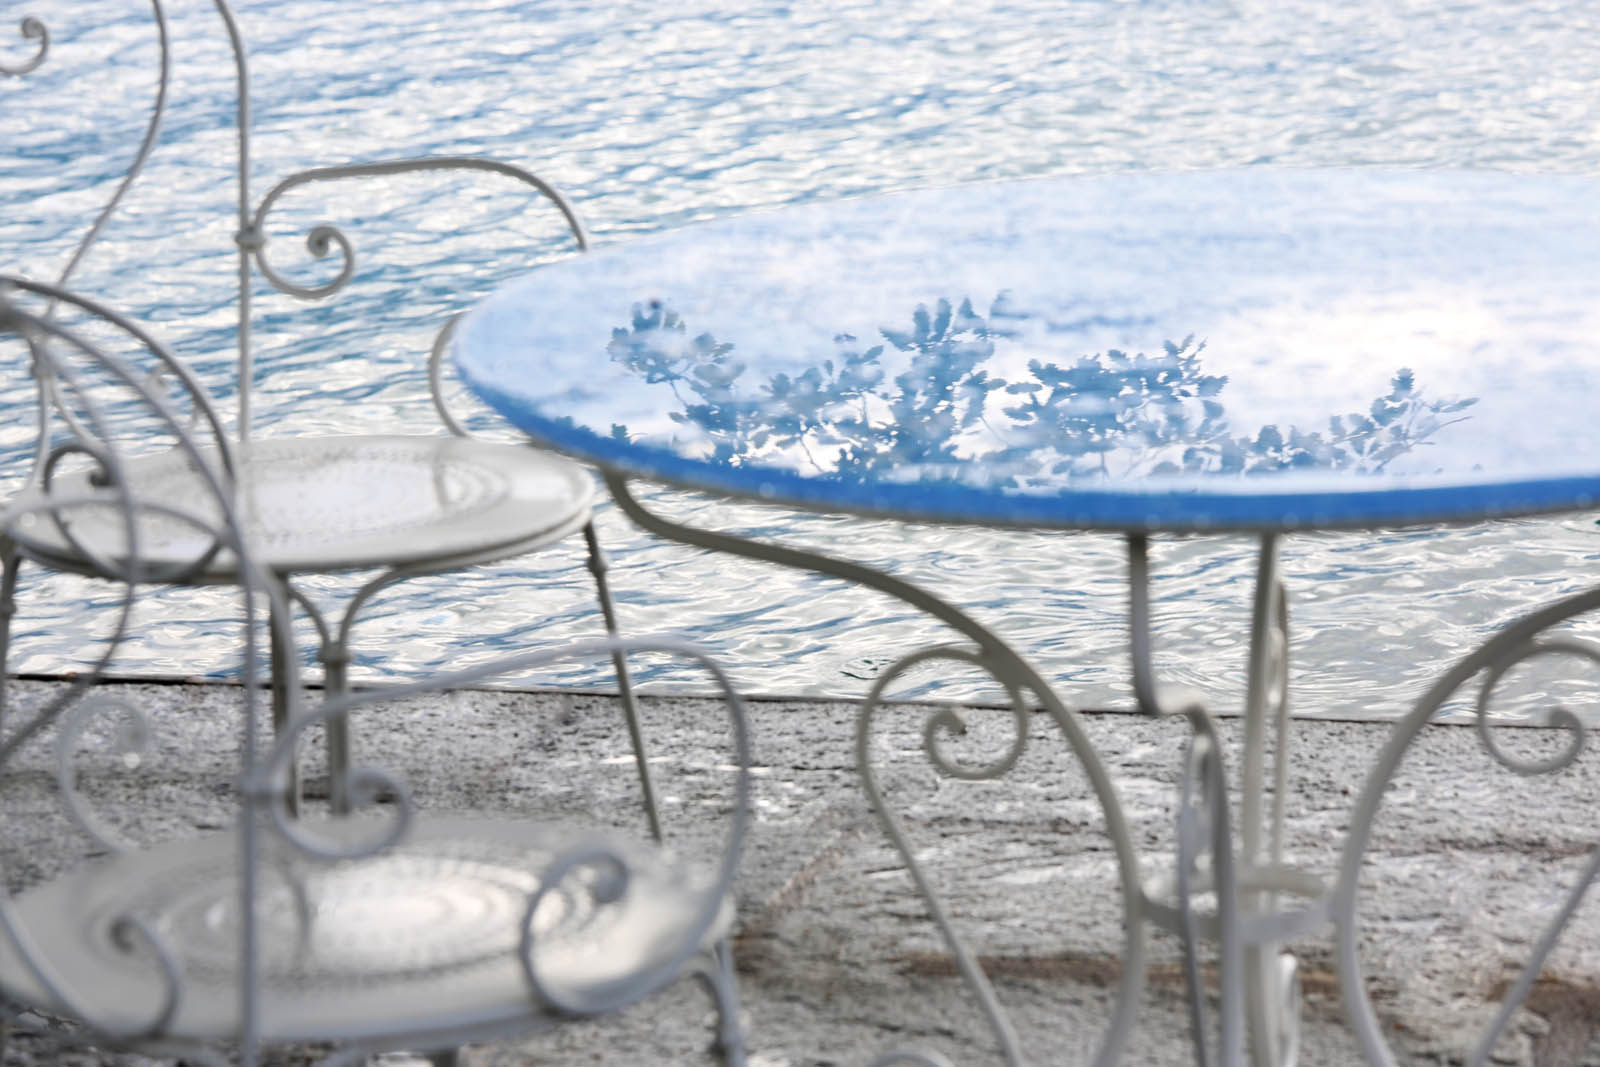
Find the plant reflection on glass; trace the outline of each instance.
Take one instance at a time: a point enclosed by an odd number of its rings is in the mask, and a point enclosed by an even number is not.
[[[1027,488],[1145,475],[1265,473],[1269,471],[1335,469],[1375,473],[1457,421],[1476,398],[1441,401],[1427,399],[1404,367],[1365,411],[1332,416],[1321,430],[1268,424],[1242,434],[1230,425],[1222,398],[1228,378],[1203,373],[1203,341],[1166,342],[1160,355],[1131,355],[1112,349],[1065,364],[1029,360],[1025,379],[1004,380],[987,369],[999,343],[1016,334],[1002,324],[1027,317],[1009,308],[1003,292],[982,317],[968,300],[916,307],[909,331],[880,327],[881,341],[866,348],[850,333],[834,337],[835,354],[798,374],[778,373],[758,382],[730,345],[705,334],[691,336],[681,317],[658,302],[635,306],[630,327],[615,329],[607,349],[612,360],[649,383],[668,385],[682,405],[670,418],[703,434],[715,461],[737,466],[753,461],[803,466],[845,481],[981,479],[991,486]],[[892,378],[882,362],[887,347],[898,353]],[[612,434],[627,439],[627,427],[616,426]]]

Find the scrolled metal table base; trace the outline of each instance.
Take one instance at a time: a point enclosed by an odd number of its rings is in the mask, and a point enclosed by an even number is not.
[[[1390,1067],[1396,1062],[1369,997],[1359,957],[1358,899],[1360,874],[1383,800],[1413,742],[1449,699],[1482,675],[1475,706],[1475,724],[1484,754],[1493,762],[1518,775],[1531,778],[1552,775],[1573,766],[1587,747],[1588,729],[1573,711],[1562,706],[1551,710],[1548,725],[1567,731],[1568,745],[1552,758],[1524,761],[1505,752],[1495,740],[1489,716],[1496,687],[1511,668],[1534,658],[1565,655],[1600,664],[1600,646],[1573,638],[1544,636],[1554,627],[1600,608],[1600,589],[1593,589],[1563,598],[1508,625],[1442,676],[1395,727],[1358,797],[1336,889],[1330,902],[1338,933],[1338,969],[1345,1008],[1366,1057],[1375,1065]],[[1576,878],[1533,943],[1533,952],[1508,990],[1466,1062],[1473,1067],[1487,1063],[1518,1009],[1523,1005],[1550,956],[1600,872],[1600,847],[1591,850]]]
[[[956,711],[936,708],[922,726],[923,752],[940,772],[964,780],[993,780],[1008,774],[1025,750],[1034,718],[1023,696],[1031,694],[1061,733],[1084,772],[1101,807],[1123,890],[1123,964],[1117,1000],[1093,1063],[1104,1066],[1118,1062],[1134,1025],[1145,982],[1145,927],[1135,845],[1111,779],[1078,720],[1037,673],[1003,641],[965,613],[912,584],[855,563],[797,549],[753,541],[675,523],[650,512],[633,496],[626,477],[607,471],[606,482],[619,507],[643,528],[674,541],[836,577],[890,594],[940,620],[971,641],[973,647],[943,646],[915,652],[896,661],[880,675],[858,713],[856,742],[859,772],[886,832],[900,854],[964,980],[978,1004],[1009,1064],[1024,1063],[1017,1032],[973,954],[958,934],[922,866],[899,819],[886,802],[870,758],[871,728],[887,687],[911,667],[933,660],[955,661],[978,667],[997,680],[1010,696],[1013,739],[1002,757],[980,766],[967,766],[949,759],[940,747],[941,740],[961,725]],[[945,1059],[932,1051],[900,1049],[878,1058],[878,1064],[943,1064]]]
[[[1134,844],[1110,776],[1077,719],[1026,661],[981,623],[920,587],[853,562],[682,525],[650,512],[635,498],[624,475],[606,473],[607,486],[623,511],[641,527],[671,540],[844,579],[891,595],[940,620],[972,642],[972,646],[938,646],[906,654],[882,671],[860,707],[856,741],[858,772],[888,837],[899,853],[964,980],[983,1012],[1008,1063],[1025,1063],[1016,1031],[973,953],[960,937],[878,780],[871,754],[872,727],[889,687],[911,668],[936,660],[978,667],[1000,684],[1009,695],[1013,740],[1000,757],[974,767],[953,761],[940,746],[943,739],[962,730],[959,712],[935,708],[922,726],[922,750],[931,765],[946,777],[972,781],[1001,779],[1015,767],[1027,746],[1033,719],[1026,698],[1029,694],[1056,724],[1090,781],[1115,849],[1123,892],[1124,932],[1123,965],[1116,1006],[1093,1062],[1098,1066],[1119,1063],[1143,994],[1146,923],[1165,926],[1184,938],[1197,1060],[1208,1064],[1197,943],[1203,935],[1221,940],[1224,980],[1221,1063],[1241,1062],[1245,1004],[1249,999],[1257,1048],[1276,1048],[1288,1053],[1272,1062],[1290,1064],[1297,1037],[1298,1000],[1295,961],[1276,952],[1277,942],[1328,923],[1323,886],[1282,864],[1281,800],[1275,803],[1270,862],[1235,863],[1221,752],[1210,717],[1193,701],[1180,705],[1196,733],[1187,759],[1174,906],[1140,881]],[[1285,652],[1287,623],[1273,540],[1263,542],[1261,587],[1251,661],[1251,701],[1259,716],[1270,703],[1277,714],[1280,739],[1277,777],[1285,779],[1281,739],[1287,725]],[[1166,714],[1156,694],[1150,657],[1147,545],[1143,538],[1129,539],[1136,690],[1147,713]],[[1241,916],[1240,901],[1275,901],[1283,893],[1312,897],[1312,905],[1280,914],[1256,908]],[[929,1050],[897,1049],[874,1061],[878,1064],[941,1064],[944,1058]],[[1260,790],[1244,801],[1246,832],[1258,840],[1262,829]],[[1219,888],[1217,915],[1208,922],[1196,913],[1194,899]],[[1197,875],[1198,845],[1209,838],[1215,881]],[[1259,768],[1259,751],[1245,762]]]
[[[1287,595],[1280,571],[1277,534],[1259,536],[1238,778],[1232,782],[1214,720],[1198,699],[1158,688],[1151,636],[1149,545],[1145,535],[1129,535],[1130,643],[1134,689],[1141,710],[1151,716],[1181,716],[1192,731],[1181,776],[1175,863],[1167,876],[1140,881],[1136,851],[1112,782],[1077,719],[1026,661],[979,622],[918,586],[848,561],[682,525],[649,512],[633,495],[626,477],[608,472],[607,485],[622,510],[643,528],[671,540],[836,577],[892,595],[947,624],[972,643],[917,650],[891,663],[874,683],[859,710],[855,754],[865,790],[1009,1064],[1024,1063],[1015,1028],[974,955],[958,933],[879,782],[871,751],[873,724],[893,683],[915,667],[939,661],[977,667],[1008,693],[1012,735],[1003,753],[975,766],[951,758],[942,745],[964,727],[957,709],[933,708],[922,725],[922,752],[931,766],[944,777],[973,781],[999,780],[1015,768],[1031,737],[1030,697],[1054,721],[1091,782],[1115,849],[1123,887],[1124,963],[1117,1003],[1092,1063],[1118,1063],[1135,1022],[1144,986],[1143,959],[1147,923],[1176,935],[1182,944],[1195,1063],[1292,1067],[1299,1055],[1301,992],[1298,961],[1285,944],[1334,929],[1343,995],[1365,1055],[1374,1065],[1393,1065],[1363,983],[1355,938],[1358,876],[1383,795],[1411,742],[1451,695],[1482,673],[1477,724],[1484,751],[1495,761],[1526,777],[1554,773],[1571,765],[1585,748],[1587,731],[1574,713],[1558,708],[1551,718],[1571,739],[1555,758],[1523,762],[1501,750],[1487,720],[1494,689],[1509,669],[1532,658],[1569,655],[1600,665],[1600,644],[1541,636],[1553,626],[1600,607],[1600,589],[1568,598],[1507,627],[1445,675],[1396,728],[1355,806],[1336,884],[1298,867],[1285,854],[1289,727]],[[1543,934],[1470,1062],[1483,1064],[1600,870],[1598,849]],[[1218,1023],[1209,1028],[1200,956],[1204,941],[1214,943],[1221,979]],[[950,1061],[933,1049],[896,1048],[875,1059],[870,1067],[942,1067]],[[1229,796],[1238,797],[1236,824]]]

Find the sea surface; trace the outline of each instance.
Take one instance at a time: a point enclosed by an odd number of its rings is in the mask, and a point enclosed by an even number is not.
[[[1255,167],[1392,167],[1600,174],[1600,8],[1570,1],[1353,4],[1300,0],[979,0],[678,0],[239,0],[255,85],[254,196],[299,167],[415,155],[489,155],[533,170],[571,196],[598,245],[748,211],[900,190],[1034,176]],[[317,222],[337,223],[357,246],[358,274],[347,291],[317,304],[261,291],[256,308],[257,432],[392,431],[434,426],[422,368],[433,328],[502,281],[571,251],[557,216],[505,183],[424,176],[289,196],[273,227],[273,262],[300,280],[331,276],[297,242]],[[1297,715],[1381,719],[1402,713],[1439,672],[1520,613],[1591,583],[1600,566],[1597,516],[1577,515],[1459,528],[1289,537],[1282,549],[1291,610],[1291,707]],[[837,553],[916,581],[972,613],[1029,656],[1072,705],[1128,708],[1125,559],[1117,536],[939,528],[805,514],[657,490],[654,506],[684,520]],[[52,279],[133,155],[156,88],[157,51],[148,6],[124,0],[2,0],[0,63],[15,66],[35,48],[16,28],[30,14],[50,27],[51,54],[32,75],[0,79],[0,270]],[[231,413],[235,337],[232,67],[218,17],[208,2],[172,4],[173,79],[160,148],[74,284],[142,318],[189,358]],[[953,636],[898,602],[835,581],[656,541],[604,504],[598,518],[625,629],[686,631],[717,652],[751,693],[852,697],[898,655]],[[414,580],[375,599],[355,629],[356,680],[411,676],[601,630],[579,539],[465,575]],[[1165,680],[1199,690],[1220,713],[1241,703],[1255,545],[1244,537],[1158,539],[1154,552],[1158,666]],[[235,600],[223,590],[185,590],[150,596],[115,668],[130,675],[227,676],[237,668]],[[110,592],[83,581],[28,572],[10,667],[27,673],[74,670],[95,645]],[[1498,714],[1538,722],[1552,701],[1593,705],[1595,665],[1570,656],[1521,673]],[[14,472],[28,449],[27,385],[11,367],[0,378],[0,462]],[[983,702],[1001,696],[990,679],[941,671],[916,675],[901,694]],[[525,679],[531,685],[603,689],[615,684],[605,669],[583,665]],[[642,682],[663,692],[695,684],[652,663],[637,665]],[[318,601],[337,606],[353,581],[339,576],[306,584]]]

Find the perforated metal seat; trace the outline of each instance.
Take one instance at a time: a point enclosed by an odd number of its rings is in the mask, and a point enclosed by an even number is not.
[[[531,550],[570,536],[588,523],[594,484],[588,472],[569,461],[524,447],[450,437],[354,436],[257,440],[236,452],[238,505],[260,562],[280,575],[418,565],[485,554],[504,555]],[[115,555],[121,551],[121,515],[108,507],[97,522],[92,514],[74,515],[71,542],[64,531],[38,514],[27,516],[14,537],[27,554],[62,569],[94,574],[90,554]],[[184,456],[169,454],[130,459],[128,475],[146,500],[197,500],[200,477]],[[196,558],[198,533],[189,525],[151,514],[141,522],[140,554],[154,569],[170,570]],[[237,579],[236,560],[225,556],[210,560],[194,581],[229,582]],[[58,482],[56,492],[88,489],[89,476],[82,472]],[[19,498],[24,504],[44,495],[36,486]]]
[[[438,818],[422,821],[402,843],[375,857],[328,863],[305,857],[279,838],[263,849],[256,919],[259,927],[260,1039],[267,1044],[382,1041],[391,1047],[449,1032],[527,1026],[532,1005],[522,971],[519,928],[544,872],[563,855],[599,848],[627,861],[629,885],[609,893],[604,869],[586,868],[542,899],[532,921],[542,980],[567,1003],[609,1002],[644,975],[674,964],[717,881],[715,873],[615,835],[478,818]],[[165,988],[151,980],[150,962],[119,946],[118,921],[135,913],[168,945],[187,984],[163,1035],[204,1042],[232,1041],[240,1031],[241,998],[239,841],[230,833],[128,854],[80,869],[17,898],[14,916],[44,946],[58,979],[72,987],[100,1027],[135,1033],[161,1014]],[[51,999],[14,953],[0,941],[0,989],[25,1002],[47,1005]],[[377,832],[367,819],[345,819],[315,830],[348,848]],[[725,932],[732,913],[725,908],[695,948],[708,954]]]

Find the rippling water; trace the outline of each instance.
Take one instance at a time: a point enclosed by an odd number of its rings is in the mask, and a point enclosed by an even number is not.
[[[1574,3],[1075,2],[579,2],[575,0],[240,0],[257,82],[257,192],[296,167],[394,155],[488,153],[533,169],[573,196],[598,244],[764,206],[1027,175],[1256,166],[1370,165],[1592,173],[1600,169],[1600,119],[1593,46],[1600,10]],[[292,199],[275,246],[278,262],[315,278],[287,237],[322,219],[344,224],[362,254],[352,290],[319,306],[268,295],[258,305],[261,431],[390,430],[429,424],[420,358],[439,316],[564,247],[557,218],[493,183],[420,178]],[[1400,712],[1445,666],[1523,610],[1584,585],[1600,553],[1592,516],[1455,529],[1291,538],[1283,549],[1293,617],[1292,703],[1298,714],[1382,717]],[[702,523],[835,550],[926,584],[1025,650],[1073,703],[1127,706],[1124,565],[1116,537],[927,528],[794,513],[661,492],[659,507]],[[56,41],[49,63],[27,79],[0,79],[0,268],[51,277],[131,153],[154,85],[154,39],[136,2],[33,0],[0,8],[0,63],[28,51],[14,29],[22,14],[45,19]],[[895,602],[839,583],[653,541],[608,508],[600,519],[627,628],[691,630],[726,657],[746,690],[855,696],[888,659],[949,635]],[[214,12],[195,0],[173,13],[177,81],[161,150],[77,283],[150,321],[231,399],[230,66]],[[413,582],[380,598],[357,629],[357,677],[418,673],[507,649],[599,630],[577,543],[478,573]],[[1241,539],[1162,541],[1155,552],[1161,671],[1230,709],[1240,702],[1253,545]],[[232,669],[229,596],[204,589],[151,597],[119,667],[140,674],[226,674]],[[13,669],[54,672],[81,663],[104,591],[71,579],[32,577],[19,623]],[[927,677],[917,680],[920,695],[986,700],[997,695],[981,678]],[[606,674],[576,669],[531,682],[604,688]],[[26,443],[26,425],[0,425],[7,470]],[[312,590],[332,603],[351,583],[330,578]],[[0,401],[17,403],[23,384],[7,376]],[[676,679],[645,665],[650,684],[671,689]],[[1557,692],[1557,682],[1532,678],[1529,692]]]

